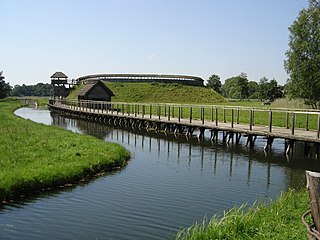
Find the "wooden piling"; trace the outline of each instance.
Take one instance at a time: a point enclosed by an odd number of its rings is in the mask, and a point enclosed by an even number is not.
[[[320,173],[318,172],[306,171],[307,184],[308,194],[309,192],[310,207],[313,220],[316,230],[320,231]]]
[[[271,134],[272,130],[272,112],[270,109],[269,114],[269,131]]]

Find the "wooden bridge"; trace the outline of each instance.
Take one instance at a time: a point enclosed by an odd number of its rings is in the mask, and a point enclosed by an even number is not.
[[[237,144],[242,136],[247,137],[246,146],[253,146],[258,135],[266,138],[265,151],[270,150],[274,139],[280,138],[285,140],[285,152],[288,154],[293,148],[294,142],[300,141],[305,143],[306,151],[313,145],[318,153],[320,140],[320,111],[261,108],[220,106],[218,105],[194,105],[146,103],[100,102],[102,101],[88,101],[50,100],[48,107],[52,111],[76,117],[134,128],[170,132],[176,134],[184,134],[191,137],[197,129],[199,139],[204,138],[204,134],[206,130],[211,132],[211,140],[214,141],[218,136],[218,132],[223,132],[223,140],[227,143],[235,140]]]

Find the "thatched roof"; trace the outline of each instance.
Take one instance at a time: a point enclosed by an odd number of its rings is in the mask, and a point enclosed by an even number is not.
[[[60,72],[56,72],[50,77],[53,78],[68,78],[64,73]]]
[[[115,96],[113,92],[103,83],[100,81],[95,82],[97,83],[88,84],[84,85],[82,89],[79,91],[77,95],[81,97],[83,97],[89,94],[97,85],[101,85],[107,93],[111,96]]]

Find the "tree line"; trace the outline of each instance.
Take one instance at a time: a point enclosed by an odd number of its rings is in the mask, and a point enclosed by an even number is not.
[[[278,98],[284,97],[284,86],[279,85],[275,79],[270,80],[266,77],[261,78],[259,82],[253,81],[249,81],[246,73],[242,73],[236,76],[226,79],[224,84],[221,83],[220,78],[217,74],[211,75],[207,82],[206,86],[211,88],[217,92],[227,98],[238,99],[242,100],[245,99],[258,99],[261,101],[266,101],[271,102]]]
[[[1,70],[0,75],[0,99],[5,98],[9,96],[15,96],[19,97],[30,96],[52,96],[53,90],[53,88],[51,84],[45,83],[39,83],[35,85],[27,85],[23,84],[20,86],[21,85],[16,85],[13,87],[10,86],[8,82],[7,84],[4,79],[3,73]]]

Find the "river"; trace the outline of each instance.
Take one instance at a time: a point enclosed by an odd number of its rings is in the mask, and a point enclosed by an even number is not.
[[[51,192],[47,192],[29,199],[5,205],[0,211],[0,239],[169,239],[174,237],[179,228],[189,226],[196,221],[201,222],[205,216],[210,217],[216,214],[220,214],[225,210],[245,203],[252,204],[256,201],[269,201],[278,197],[281,192],[291,188],[305,187],[304,169],[319,169],[317,161],[303,155],[303,145],[297,143],[293,158],[289,159],[284,156],[284,140],[275,140],[270,154],[266,155],[262,150],[266,139],[258,138],[253,148],[245,148],[245,138],[241,138],[239,146],[232,142],[229,146],[223,143],[220,136],[218,141],[212,144],[207,138],[200,143],[196,137],[187,140],[185,136],[178,137],[151,132],[127,130],[93,122],[68,118],[50,113],[48,110],[40,110],[28,108],[20,108],[15,113],[20,116],[46,125],[57,125],[78,133],[92,135],[104,140],[119,143],[131,152],[132,157],[124,168],[96,178],[89,182]]]

